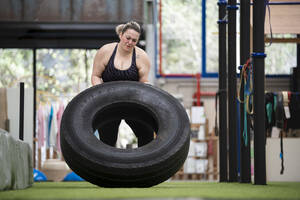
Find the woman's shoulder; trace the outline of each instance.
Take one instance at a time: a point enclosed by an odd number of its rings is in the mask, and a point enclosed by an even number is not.
[[[114,49],[117,44],[117,42],[112,42],[114,43],[109,43],[104,45],[101,47],[100,47],[99,51],[110,51]]]
[[[136,46],[135,48],[136,50],[136,62],[138,66],[140,64],[148,66],[150,65],[150,60],[147,53],[142,49]]]
[[[117,44],[116,42],[112,43],[109,43],[102,46],[98,49],[97,54],[98,55],[100,55],[100,57],[107,55],[108,55],[109,57],[110,53],[111,55],[114,49]]]
[[[136,55],[142,58],[148,58],[148,56],[146,52],[141,48],[136,46],[135,48],[136,52]]]

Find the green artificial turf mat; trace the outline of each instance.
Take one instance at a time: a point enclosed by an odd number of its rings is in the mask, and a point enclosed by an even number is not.
[[[86,182],[45,182],[35,183],[32,187],[23,190],[5,191],[0,191],[0,200],[18,199],[31,200],[37,199],[41,200],[76,199],[80,200],[99,199],[109,199],[113,198],[118,199],[130,199],[134,198],[138,199],[143,198],[156,198],[160,199],[167,198],[179,198],[190,197],[206,199],[286,199],[300,199],[300,182],[273,182],[266,185],[259,185],[235,183],[200,182],[186,182],[180,181],[178,182],[172,181],[170,182],[166,182],[150,188],[101,188]]]

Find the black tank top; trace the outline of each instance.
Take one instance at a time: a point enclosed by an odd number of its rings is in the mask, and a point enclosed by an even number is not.
[[[118,81],[126,80],[131,81],[139,81],[139,75],[138,70],[136,64],[136,58],[135,49],[133,49],[133,52],[131,65],[128,69],[124,70],[117,69],[114,65],[114,60],[118,45],[117,43],[112,55],[109,60],[109,61],[102,74],[102,78],[103,82]]]

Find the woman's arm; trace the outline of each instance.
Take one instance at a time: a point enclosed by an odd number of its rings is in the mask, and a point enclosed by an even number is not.
[[[137,67],[139,71],[139,81],[141,82],[148,83],[149,81],[148,77],[149,75],[151,65],[150,60],[146,52],[141,49],[138,49],[137,57],[136,57],[137,59],[136,64],[137,62]]]
[[[107,61],[106,62],[107,52],[108,47],[109,46],[105,45],[99,49],[96,54],[94,60],[93,64],[93,68],[91,78],[91,82],[93,86],[99,84],[103,83],[103,81],[101,77],[102,74],[105,69],[105,68]]]

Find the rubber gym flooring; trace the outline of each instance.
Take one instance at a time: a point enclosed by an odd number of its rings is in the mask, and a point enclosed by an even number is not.
[[[266,185],[259,185],[235,183],[202,182],[201,182],[168,181],[150,188],[101,188],[86,182],[42,182],[34,183],[32,187],[23,190],[5,191],[0,191],[0,200],[9,200],[13,199],[24,200],[72,200],[70,199],[79,200],[113,199],[119,200],[130,199],[157,200],[195,200],[218,199],[285,199],[283,200],[292,199],[290,200],[300,199],[300,182],[271,182]]]

